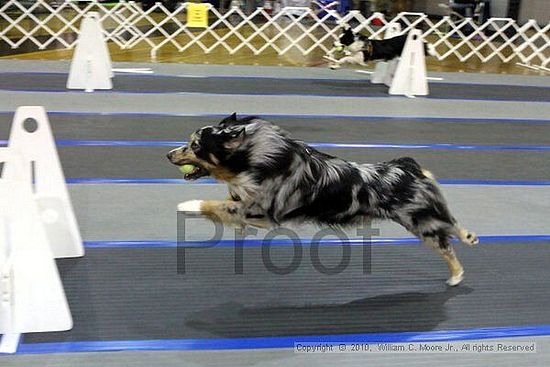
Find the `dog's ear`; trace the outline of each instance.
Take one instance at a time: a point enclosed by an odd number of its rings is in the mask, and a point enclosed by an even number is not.
[[[227,129],[224,133],[226,141],[224,143],[224,147],[230,151],[236,150],[243,142],[245,138],[245,130],[244,126],[239,128],[235,128]]]
[[[237,121],[238,123],[236,111],[234,113],[227,117],[222,120],[218,125],[219,126],[225,128],[234,125]]]

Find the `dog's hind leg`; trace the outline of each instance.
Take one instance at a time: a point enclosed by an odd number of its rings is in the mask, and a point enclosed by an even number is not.
[[[417,237],[427,246],[431,248],[439,254],[446,262],[451,276],[447,280],[447,284],[451,286],[457,286],[463,279],[464,271],[462,266],[456,255],[452,246],[449,241],[455,227],[450,223],[439,222],[439,225],[432,225],[431,228],[438,228],[434,230],[425,227],[423,232],[421,223],[420,226],[417,220],[412,220],[406,216],[391,218],[396,222],[400,224]]]
[[[454,236],[458,238],[461,242],[470,246],[473,246],[479,243],[479,240],[476,234],[463,228],[457,223],[455,219],[448,214],[449,218],[451,218],[451,222],[453,223],[453,227],[451,231]],[[433,174],[429,171],[425,169],[422,169],[422,173],[428,178],[435,182],[435,178]],[[445,210],[448,211],[448,209]],[[445,207],[446,209],[446,204]]]
[[[441,232],[436,234],[432,233],[425,234],[421,236],[423,243],[436,251],[446,262],[449,268],[450,276],[447,280],[447,284],[450,286],[456,286],[463,280],[464,270],[460,262],[456,256],[455,252],[452,246],[449,242],[449,236],[445,233]]]

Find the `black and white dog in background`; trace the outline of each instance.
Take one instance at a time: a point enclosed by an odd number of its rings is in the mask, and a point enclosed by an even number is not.
[[[363,35],[355,33],[348,26],[334,44],[333,51],[344,52],[345,56],[339,59],[334,58],[334,52],[329,56],[324,57],[331,62],[330,69],[336,69],[345,64],[353,64],[365,66],[369,60],[381,60],[388,61],[400,56],[404,48],[408,35],[404,34],[382,40],[370,39]],[[435,55],[433,45],[425,43],[425,51],[427,55]]]
[[[300,141],[292,139],[289,134],[271,123],[256,117],[237,118],[234,113],[216,126],[206,126],[192,134],[188,145],[169,151],[168,156],[170,162],[179,166],[192,163],[196,168],[183,177],[188,181],[209,175],[229,185],[230,198],[224,201],[200,200],[187,201],[178,205],[178,211],[199,211],[215,220],[238,226],[250,225],[267,228],[290,223],[298,224],[308,222],[326,226],[347,226],[355,224],[365,219],[389,219],[401,225],[439,253],[447,263],[450,271],[449,285],[457,285],[463,279],[463,269],[449,241],[453,236],[469,246],[479,242],[475,234],[462,228],[451,214],[437,183],[430,172],[421,168],[414,159],[406,157],[374,164],[360,164],[346,161],[319,151]]]

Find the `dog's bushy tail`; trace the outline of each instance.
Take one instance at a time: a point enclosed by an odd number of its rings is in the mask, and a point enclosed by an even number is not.
[[[437,55],[434,45],[425,41],[424,42],[424,47],[425,55],[427,56],[431,56],[436,57]]]

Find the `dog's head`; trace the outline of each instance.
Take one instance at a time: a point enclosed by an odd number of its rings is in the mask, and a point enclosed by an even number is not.
[[[200,129],[193,133],[190,138],[188,144],[172,150],[166,155],[170,162],[178,166],[189,164],[194,165],[195,169],[191,172],[184,175],[185,180],[194,180],[206,176],[211,175],[220,180],[227,181],[236,175],[237,172],[233,172],[228,168],[227,161],[234,156],[238,148],[243,142],[245,138],[245,125],[238,124],[236,117],[237,116],[233,115],[221,121],[219,126],[207,126]]]
[[[346,47],[350,46],[354,41],[355,43],[355,36],[351,28],[349,27],[345,27],[344,32],[340,35],[339,40],[335,42],[335,46],[342,46]]]
[[[364,37],[360,35],[355,34],[350,27],[346,27],[343,32],[340,36],[338,40],[334,42],[334,47],[337,49],[342,49],[346,51],[346,52],[355,53],[360,51],[364,48],[365,44]]]

